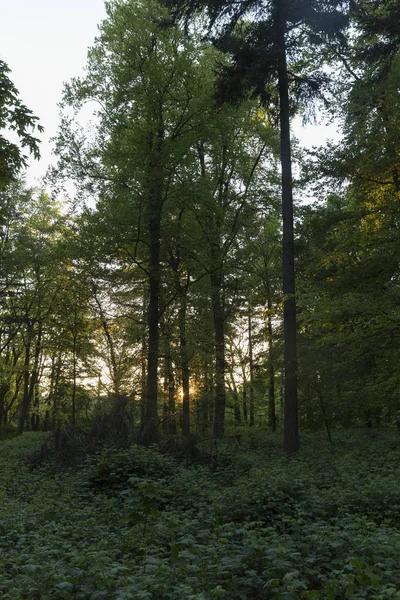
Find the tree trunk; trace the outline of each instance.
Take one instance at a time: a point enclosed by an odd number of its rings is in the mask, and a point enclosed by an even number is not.
[[[143,431],[145,426],[146,391],[147,371],[147,363],[146,359],[147,353],[147,344],[146,333],[144,330],[143,333],[141,343],[141,355],[140,359],[141,377],[141,384],[140,407],[140,430]],[[145,291],[143,298],[143,322],[147,321],[146,320],[147,312],[147,292]]]
[[[148,337],[147,371],[145,416],[145,425],[142,431],[142,440],[146,445],[158,441],[158,415],[157,411],[158,389],[159,336],[160,306],[161,278],[161,224],[163,197],[163,185],[162,162],[163,130],[161,125],[156,136],[156,141],[150,140],[149,149],[150,155],[148,187],[149,193],[147,207],[147,216],[149,240],[148,284],[149,294],[147,317]]]
[[[30,375],[29,371],[30,359],[31,337],[31,328],[28,329],[28,337],[27,341],[25,345],[24,368],[24,373],[23,396],[20,411],[18,429],[19,436],[20,434],[21,436],[25,428],[25,424],[26,420],[29,410],[29,379]]]
[[[214,271],[210,274],[211,284],[211,295],[215,337],[215,402],[214,425],[214,436],[220,438],[224,437],[225,421],[226,391],[225,388],[225,342],[223,309],[221,299],[221,275]]]
[[[146,398],[146,393],[147,371],[146,367],[147,365],[146,361],[147,349],[146,338],[145,333],[142,338],[141,359],[141,385],[140,408],[140,427],[142,431],[145,426],[145,420]]]
[[[29,374],[30,354],[30,349],[33,329],[31,325],[28,331],[28,341],[25,349],[24,376],[24,393],[21,407],[18,430],[19,434],[22,434],[24,430],[26,421],[28,417],[30,406],[34,397],[35,389],[38,383],[39,367],[39,362],[41,350],[42,330],[42,321],[39,321],[35,349],[34,360],[31,374]]]
[[[73,375],[72,396],[71,400],[72,406],[72,410],[71,421],[72,427],[76,427],[76,403],[77,381],[77,335],[74,331],[73,340]]]
[[[235,424],[237,425],[241,425],[241,415],[240,404],[239,395],[234,377],[233,368],[232,370],[231,368],[229,373],[231,382],[234,401],[234,412]]]
[[[58,402],[59,384],[61,376],[62,359],[61,352],[58,355],[56,365],[55,363],[54,378],[53,396],[52,419],[52,429],[53,431],[57,428],[58,410]]]
[[[147,444],[157,441],[157,429],[158,422],[157,409],[158,387],[159,333],[159,301],[161,285],[160,254],[160,216],[156,215],[150,218],[150,239],[149,290],[149,297],[147,321],[148,333],[147,373],[146,390],[145,419],[145,425],[143,433],[143,441]]]
[[[268,311],[267,318],[268,346],[268,378],[269,382],[268,397],[269,402],[268,407],[268,422],[269,426],[274,433],[276,430],[276,417],[275,394],[275,374],[273,350],[273,340],[272,317],[272,302],[269,282],[267,282],[267,307]]]
[[[252,322],[251,317],[251,308],[249,305],[248,322],[248,333],[249,355],[249,363],[250,377],[249,381],[250,385],[249,390],[250,394],[250,417],[249,426],[252,427],[254,426],[254,413],[255,409],[254,396],[254,372],[253,349]]]
[[[164,364],[164,394],[163,417],[163,429],[164,433],[176,434],[176,389],[174,371],[171,357],[171,353],[169,333],[167,331],[164,335],[165,339]]]
[[[285,38],[286,34],[286,20],[281,3],[276,1],[276,23],[278,58],[278,80],[280,107],[280,131],[281,153],[282,183],[283,251],[283,283],[284,305],[284,363],[285,375],[284,398],[284,449],[289,454],[299,451],[297,380],[296,316],[295,287],[294,256],[293,202],[292,187],[291,147],[290,134],[290,113]]]
[[[186,321],[187,299],[185,290],[181,290],[180,298],[179,317],[180,358],[181,362],[182,390],[183,394],[182,399],[182,432],[184,436],[188,438],[190,434],[190,397],[189,374],[189,366],[186,329]]]
[[[163,397],[163,412],[162,425],[162,429],[164,433],[169,433],[169,412],[168,399],[169,377],[169,370],[167,356],[165,356],[164,361],[164,374]]]
[[[243,408],[243,419],[245,424],[247,425],[248,423],[248,413],[247,394],[247,381],[245,380],[244,379],[243,386],[242,404]]]
[[[171,359],[169,360],[168,367],[168,432],[171,434],[176,434],[176,389],[174,372]]]

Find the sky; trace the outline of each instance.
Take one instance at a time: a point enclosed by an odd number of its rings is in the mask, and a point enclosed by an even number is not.
[[[44,134],[40,135],[42,160],[38,161],[30,160],[26,178],[28,185],[37,185],[47,169],[48,165],[55,162],[50,139],[56,135],[59,121],[59,107],[63,84],[72,78],[83,74],[87,52],[97,34],[97,26],[105,16],[104,0],[0,0],[0,58],[7,63],[11,71],[11,80],[19,91],[21,100],[40,120],[45,129]],[[323,144],[327,138],[336,137],[336,126],[309,126],[302,128],[298,119],[294,126],[294,132],[305,147]]]

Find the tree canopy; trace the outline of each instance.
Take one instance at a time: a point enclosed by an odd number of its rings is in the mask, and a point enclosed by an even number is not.
[[[43,127],[38,123],[38,119],[21,101],[18,91],[9,77],[10,70],[5,62],[0,59],[0,132],[0,183],[1,187],[16,179],[21,170],[27,166],[27,156],[24,152],[25,149],[37,159],[40,159],[39,144],[39,139],[32,134],[36,131],[43,132]],[[4,137],[4,131],[12,132],[16,136],[17,141],[10,140],[8,135]]]

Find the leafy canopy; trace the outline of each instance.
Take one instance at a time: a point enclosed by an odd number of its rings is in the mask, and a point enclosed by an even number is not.
[[[31,134],[36,130],[40,132],[44,131],[43,127],[38,124],[38,117],[34,116],[31,110],[26,107],[20,100],[18,91],[8,76],[10,69],[4,61],[0,60],[0,187],[5,185],[16,178],[21,169],[27,166],[27,156],[22,149],[27,149],[36,159],[40,159],[39,144],[39,139]],[[1,133],[5,130],[15,132],[19,140],[19,144],[11,141]]]

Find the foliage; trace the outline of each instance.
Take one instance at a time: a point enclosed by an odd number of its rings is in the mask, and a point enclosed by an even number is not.
[[[133,449],[99,455],[79,472],[49,472],[44,468],[30,472],[19,458],[38,447],[43,439],[37,433],[0,443],[0,488],[2,507],[0,569],[0,594],[5,600],[19,598],[91,599],[108,598],[199,600],[213,599],[292,599],[398,598],[400,594],[399,562],[400,558],[400,490],[399,486],[400,442],[396,435],[354,430],[335,434],[334,443],[329,445],[319,434],[304,436],[302,453],[294,458],[282,456],[279,438],[260,432],[242,440],[241,445],[219,442],[221,462],[215,468],[179,466],[153,449]],[[98,475],[105,464],[116,469],[111,495],[87,487],[88,478]],[[131,460],[125,475],[117,469]]]
[[[96,490],[114,493],[123,490],[130,479],[140,477],[146,477],[156,480],[173,474],[174,470],[176,466],[173,460],[166,456],[162,456],[156,449],[147,449],[136,445],[124,450],[106,449],[99,455],[90,458],[84,470],[84,476],[87,480],[89,488]]]
[[[16,132],[20,146],[2,135],[0,135],[0,188],[15,179],[22,168],[27,166],[27,157],[20,148],[27,149],[36,159],[40,159],[39,146],[39,140],[33,136],[31,132],[37,130],[42,133],[44,128],[37,123],[38,119],[20,100],[18,91],[8,76],[10,70],[5,62],[0,59],[0,131]]]

